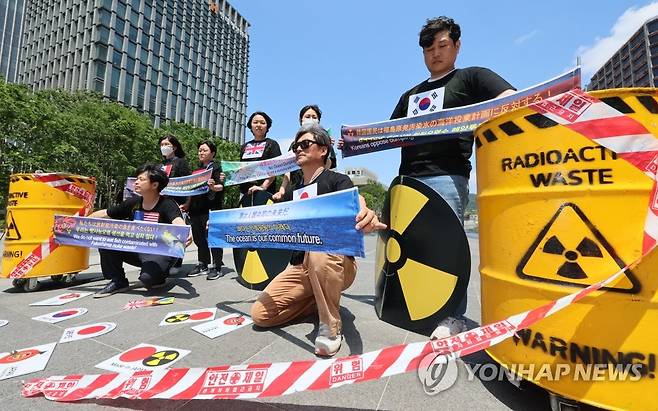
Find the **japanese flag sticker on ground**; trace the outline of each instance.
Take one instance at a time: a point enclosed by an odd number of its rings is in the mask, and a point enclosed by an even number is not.
[[[216,307],[212,308],[173,312],[168,313],[159,325],[162,326],[166,325],[170,325],[182,323],[186,323],[206,321],[213,320],[216,314]]]
[[[237,314],[231,314],[221,318],[191,327],[194,330],[213,340],[215,338],[253,323],[253,321],[250,317]]]
[[[102,362],[95,367],[116,372],[132,372],[146,370],[154,370],[167,368],[191,352],[190,351],[181,349],[165,347],[142,343],[128,350]]]
[[[97,323],[84,325],[65,329],[59,342],[59,343],[63,343],[91,338],[100,336],[110,332],[116,327],[116,323],[106,322]]]
[[[92,294],[92,292],[71,292],[63,294],[44,300],[30,304],[30,306],[56,306],[65,304],[74,301]]]
[[[57,343],[48,344],[15,350],[10,352],[0,353],[0,380],[7,379],[43,370],[46,366]]]
[[[71,308],[53,312],[35,317],[31,317],[34,320],[45,322],[53,324],[83,315],[89,311],[85,308]]]
[[[7,320],[0,320],[0,327],[2,327],[8,324],[10,322]]]

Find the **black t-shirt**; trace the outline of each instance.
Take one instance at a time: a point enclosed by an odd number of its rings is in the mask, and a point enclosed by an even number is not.
[[[190,200],[189,212],[190,216],[195,216],[208,214],[210,210],[218,210],[222,209],[224,193],[224,191],[215,192],[215,191],[210,190],[206,193],[192,196]],[[205,169],[203,167],[198,171],[202,172],[210,168],[212,169],[212,173],[211,177],[215,182],[215,184],[220,184],[220,174],[222,171],[221,166],[219,162],[211,161]]]
[[[263,140],[257,141],[252,139],[252,140],[244,144],[241,149],[241,161],[260,161],[276,157],[281,155],[281,151],[278,143],[274,139],[266,138]],[[245,195],[250,187],[256,185],[261,185],[264,180],[260,180],[240,184],[240,190]],[[268,191],[273,194],[275,193],[275,184],[272,184],[268,187]]]
[[[352,188],[353,184],[348,176],[329,170],[325,170],[313,181],[307,185],[303,185],[303,179],[295,186],[288,190],[284,196],[284,201],[290,201],[293,197],[293,191],[317,184],[317,195],[321,195]],[[305,252],[301,251],[293,251],[290,261],[291,265],[300,265],[303,261]]]
[[[439,97],[443,93],[443,101],[437,101],[438,109],[454,108],[482,102],[495,98],[505,90],[514,89],[508,82],[489,69],[478,67],[471,67],[463,69],[456,69],[447,75],[435,81],[426,80],[404,93],[401,97],[390,119],[407,118],[410,98],[411,96],[436,90]],[[401,148],[401,161],[399,175],[418,176],[445,175],[461,175],[468,178],[471,170],[470,159],[474,138],[472,134],[467,137]],[[411,116],[417,115],[411,112]]]
[[[162,170],[167,174],[169,178],[173,178],[186,176],[191,174],[188,163],[185,158],[175,157],[175,156],[169,159],[165,159],[162,165]],[[184,204],[186,201],[186,197],[174,196],[176,197],[172,197],[174,201],[180,205]]]
[[[134,215],[135,211],[143,211],[143,221],[158,223],[163,223],[170,224],[178,217],[182,217],[179,207],[175,201],[168,197],[161,196],[153,209],[147,210],[143,208],[142,200],[142,196],[137,196],[128,199],[117,205],[111,207],[107,209],[107,216],[113,219],[126,220],[135,220]]]

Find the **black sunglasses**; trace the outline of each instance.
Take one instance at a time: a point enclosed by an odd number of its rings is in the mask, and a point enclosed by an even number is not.
[[[321,144],[313,140],[304,140],[302,141],[293,143],[291,147],[293,152],[297,150],[297,148],[302,148],[300,149],[304,150],[308,149],[311,145],[316,144],[319,146],[323,146],[323,144]]]

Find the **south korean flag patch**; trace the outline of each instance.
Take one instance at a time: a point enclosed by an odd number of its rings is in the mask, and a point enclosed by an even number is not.
[[[444,86],[436,89],[425,92],[412,95],[409,98],[408,104],[407,117],[413,117],[427,114],[443,109],[443,105],[445,90]]]

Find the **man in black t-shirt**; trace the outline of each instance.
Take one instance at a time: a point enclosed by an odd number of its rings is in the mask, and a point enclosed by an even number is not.
[[[438,110],[469,105],[514,93],[514,88],[506,81],[489,69],[479,67],[455,68],[455,62],[461,46],[459,25],[450,18],[443,16],[427,20],[419,34],[419,44],[423,51],[424,61],[431,77],[417,85],[403,94],[393,112],[391,119],[424,115]],[[461,138],[406,147],[401,148],[401,161],[399,174],[417,178],[437,192],[451,207],[462,222],[465,208],[468,202],[468,181],[471,170],[470,158],[474,139],[473,135]],[[440,338],[460,333],[464,327],[463,321],[450,317],[441,322],[432,336]],[[461,317],[466,311],[466,296],[455,314]]]
[[[170,198],[161,196],[160,191],[164,189],[168,182],[168,177],[160,167],[153,165],[146,165],[139,168],[136,173],[135,192],[140,195],[128,199],[119,204],[106,209],[94,212],[88,217],[101,218],[108,218],[120,220],[140,220],[158,223],[181,225],[185,225],[178,204]],[[104,278],[112,280],[105,287],[94,295],[95,298],[105,297],[128,289],[129,284],[123,266],[124,262],[141,268],[139,279],[148,289],[157,288],[165,285],[168,271],[175,262],[177,258],[160,255],[99,249],[101,268]],[[192,241],[189,235],[186,246]]]
[[[339,307],[341,292],[352,284],[356,273],[356,263],[354,257],[318,252],[294,252],[289,266],[274,278],[251,308],[251,314],[255,324],[264,327],[270,327],[283,324],[297,318],[317,312],[319,319],[319,330],[315,342],[315,354],[325,356],[332,356],[339,350],[342,340]],[[347,176],[326,169],[325,164],[331,143],[327,131],[317,125],[301,127],[295,138],[293,148],[304,179],[297,186],[288,190],[284,196],[285,200],[297,200],[351,188],[353,184]],[[365,233],[385,228],[373,211],[367,208],[364,198],[360,196],[360,211],[356,218],[356,228]]]

